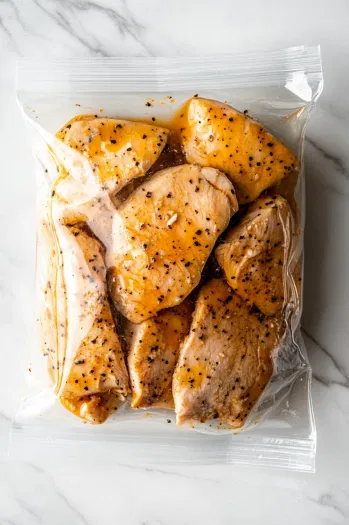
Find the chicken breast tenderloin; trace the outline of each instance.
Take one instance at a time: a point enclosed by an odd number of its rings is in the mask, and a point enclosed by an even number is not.
[[[125,398],[129,391],[129,381],[124,357],[116,330],[107,296],[105,259],[104,248],[100,243],[83,224],[71,226],[62,224],[58,229],[58,237],[63,255],[63,266],[66,302],[66,310],[68,317],[65,328],[59,328],[60,335],[64,335],[66,342],[64,356],[60,361],[57,394],[65,407],[89,422],[100,423],[104,421],[120,400]]]
[[[174,407],[172,391],[172,378],[178,357],[180,345],[189,331],[192,310],[189,301],[187,300],[178,306],[159,312],[156,316],[138,324],[128,323],[126,332],[129,346],[128,365],[133,396],[131,406],[135,408],[144,408],[155,407],[170,408]]]
[[[129,320],[134,323],[139,323],[155,315],[159,310],[180,304],[199,283],[202,271],[218,237],[226,228],[232,215],[237,211],[238,207],[234,190],[229,180],[220,171],[210,168],[203,168],[193,165],[180,165],[157,173],[134,191],[130,197],[119,207],[114,217],[113,234],[113,246],[108,251],[109,285],[112,298],[117,309]]]
[[[272,355],[280,343],[280,324],[277,319],[252,312],[241,298],[235,294],[226,282],[222,280],[213,280],[204,286],[200,292],[194,313],[190,333],[183,343],[173,379],[173,393],[178,424],[194,421],[204,422],[216,418],[221,422],[233,427],[240,427],[257,401],[272,375],[273,371]]]
[[[294,230],[292,213],[286,200],[277,194],[260,198],[249,207],[248,211],[240,223],[228,232],[223,243],[218,246],[215,251],[216,258],[224,271],[228,283],[239,296],[255,305],[266,315],[274,315],[292,298],[292,294],[297,292],[292,277],[296,261],[292,259],[292,249]]]
[[[217,168],[229,176],[235,187],[239,204],[245,204],[253,201],[265,190],[298,169],[298,162],[296,157],[289,149],[273,136],[257,121],[227,105],[219,102],[198,97],[188,100],[178,123],[184,152],[188,162]]]

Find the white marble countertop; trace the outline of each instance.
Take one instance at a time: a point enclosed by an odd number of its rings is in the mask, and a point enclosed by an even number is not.
[[[179,0],[172,2],[161,0],[1,0],[0,5],[0,137],[2,165],[0,270],[2,350],[0,392],[0,525],[7,525],[102,525],[116,524],[125,525],[235,524],[349,524],[349,321],[349,103],[349,41],[348,37],[349,3],[345,0],[297,0],[285,3],[274,0],[239,3],[226,0]],[[306,146],[307,210],[304,327],[307,346],[314,372],[313,393],[318,435],[317,471],[315,475],[265,471],[224,466],[185,468],[145,468],[118,464],[106,465],[50,461],[19,462],[7,459],[6,448],[11,418],[18,405],[20,392],[18,388],[25,365],[23,356],[31,329],[31,305],[35,241],[34,222],[35,183],[27,167],[31,165],[30,148],[14,95],[14,60],[16,56],[52,57],[102,55],[191,55],[279,48],[292,45],[321,43],[324,63],[325,87],[309,125]]]

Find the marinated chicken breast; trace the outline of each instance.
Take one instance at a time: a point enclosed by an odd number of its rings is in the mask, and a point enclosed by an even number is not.
[[[127,330],[127,336],[129,348],[128,365],[133,396],[131,406],[135,408],[147,408],[152,407],[173,408],[172,378],[179,352],[180,344],[189,331],[192,311],[188,300],[178,306],[162,311],[155,316],[139,324],[128,323]]]
[[[78,116],[70,121],[57,133],[53,149],[59,174],[52,193],[56,203],[60,205],[71,223],[82,221],[86,222],[97,237],[107,246],[111,236],[112,220],[116,205],[120,204],[117,194],[133,180],[143,176],[156,161],[166,144],[169,130],[144,123],[106,118],[97,118],[93,116]]]
[[[278,320],[253,313],[239,296],[234,293],[226,282],[222,280],[213,280],[204,286],[200,292],[197,302],[190,333],[183,343],[173,379],[173,393],[178,424],[194,421],[204,422],[211,419],[216,419],[232,427],[241,427],[273,374],[272,354],[279,345],[279,325]]]
[[[129,391],[129,381],[124,357],[116,330],[107,296],[105,255],[103,246],[90,232],[84,224],[71,226],[62,224],[58,229],[58,234],[61,250],[64,255],[63,261],[66,299],[67,303],[66,309],[69,320],[66,325],[66,333],[60,334],[66,338],[65,355],[61,363],[57,393],[63,404],[77,415],[92,423],[100,423],[104,421],[118,400],[125,398]]]
[[[139,323],[155,315],[159,310],[180,304],[198,284],[205,263],[218,237],[226,228],[232,215],[237,211],[238,207],[233,187],[225,175],[212,168],[202,168],[192,165],[180,165],[157,173],[134,191],[130,197],[119,207],[115,216],[113,232],[113,246],[108,255],[109,281],[111,295],[118,310],[129,320],[134,323]]]
[[[188,162],[216,168],[227,174],[233,183],[236,191],[239,204],[251,203],[265,190],[298,169],[298,162],[294,154],[284,145],[274,137],[258,122],[227,105],[222,103],[197,97],[188,101],[181,115],[179,126],[184,151]]]
[[[293,220],[290,208],[286,200],[280,196],[274,195],[260,198],[250,206],[248,211],[240,223],[228,232],[223,243],[216,248],[215,253],[217,259],[224,272],[228,282],[236,293],[242,298],[256,305],[258,309],[266,315],[275,315],[291,297],[292,290],[297,291],[294,285],[291,290],[288,283],[293,282],[290,255],[293,232]]]
[[[77,176],[72,175],[75,179],[80,177],[79,169],[83,169],[85,178],[89,176],[97,180],[104,190],[113,195],[118,192],[132,180],[144,175],[157,159],[165,146],[167,141],[169,130],[144,123],[108,118],[98,118],[94,116],[83,115],[76,117],[66,124],[55,136],[70,148],[62,150],[60,160],[68,172],[76,171]],[[71,150],[80,153],[79,157],[73,154]]]
[[[59,368],[57,367],[58,353],[57,322],[56,302],[55,297],[57,286],[58,275],[60,270],[58,260],[58,256],[54,238],[54,234],[49,222],[47,216],[42,215],[38,221],[37,238],[37,260],[41,262],[37,267],[37,283],[40,296],[40,306],[39,317],[42,353],[47,358],[48,368],[52,382],[56,386],[58,382],[58,372]]]

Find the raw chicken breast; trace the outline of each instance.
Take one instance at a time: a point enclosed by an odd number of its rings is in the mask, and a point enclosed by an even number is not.
[[[291,259],[292,236],[294,228],[291,210],[286,200],[280,196],[274,195],[260,198],[250,206],[248,211],[240,223],[228,232],[223,243],[218,246],[215,251],[216,258],[224,271],[228,282],[236,293],[242,298],[257,306],[265,315],[275,315],[283,306],[285,301],[289,301],[296,290],[294,285],[290,290],[290,286],[293,282],[292,274],[294,267],[294,263]]]
[[[66,124],[55,136],[70,148],[61,149],[59,162],[75,178],[73,171],[78,171],[82,167],[84,172],[83,176],[92,176],[105,191],[112,195],[118,192],[132,180],[144,175],[157,159],[165,146],[167,141],[169,130],[145,123],[108,118],[100,118],[85,115],[76,117]],[[71,150],[80,153],[78,158]],[[79,159],[84,164],[80,166]]]
[[[188,162],[216,168],[227,174],[235,186],[239,204],[244,204],[255,200],[264,190],[290,175],[293,171],[298,169],[298,162],[294,154],[284,145],[274,137],[258,122],[227,105],[222,103],[197,97],[189,100],[184,109],[178,125],[185,154]]]
[[[275,350],[279,345],[279,322],[274,318],[268,318],[260,314],[253,313],[239,296],[234,293],[226,282],[222,280],[214,280],[203,286],[198,298],[189,335],[184,342],[180,351],[180,355],[173,379],[173,393],[178,425],[192,421],[204,422],[214,418],[232,427],[240,427],[257,401],[272,375],[273,371],[272,357]]]
[[[64,255],[63,259],[66,305],[66,311],[70,321],[58,328],[58,334],[65,342],[64,358],[60,358],[59,375],[59,382],[57,386],[57,394],[63,404],[77,415],[90,422],[102,423],[116,405],[116,400],[124,399],[129,391],[129,381],[124,357],[116,330],[107,296],[105,259],[104,248],[100,243],[83,224],[71,226],[61,224],[57,231],[61,250]]]
[[[160,312],[154,317],[139,324],[128,323],[127,330],[127,336],[129,348],[128,365],[133,395],[131,406],[136,408],[160,407],[173,409],[172,378],[179,352],[180,344],[189,331],[192,311],[188,299],[180,305]]]
[[[203,268],[218,237],[226,228],[232,215],[237,211],[238,207],[233,187],[227,177],[217,170],[190,165],[180,165],[157,173],[134,191],[131,195],[118,209],[114,219],[113,238],[113,245],[108,253],[108,261],[110,291],[116,307],[126,318],[135,323],[148,319],[162,309],[180,304],[199,283]]]

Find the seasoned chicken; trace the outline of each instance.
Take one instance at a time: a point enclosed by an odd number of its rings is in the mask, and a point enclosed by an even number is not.
[[[60,271],[57,250],[54,239],[54,235],[47,216],[43,214],[38,221],[37,238],[37,260],[41,262],[37,266],[37,283],[40,296],[40,306],[39,317],[41,340],[41,347],[43,355],[47,358],[48,368],[52,382],[56,386],[58,382],[58,374],[59,368],[57,364],[59,350],[57,334],[57,329],[56,292]]]
[[[290,175],[293,171],[298,169],[298,162],[294,154],[284,145],[274,137],[258,122],[227,105],[216,101],[195,97],[187,102],[179,120],[179,127],[184,151],[188,162],[216,168],[227,174],[235,185],[238,201],[241,205],[255,200],[264,190]]]
[[[119,207],[115,215],[113,233],[113,245],[108,254],[108,261],[110,291],[116,307],[130,322],[139,323],[156,314],[159,310],[180,304],[198,284],[205,263],[218,237],[226,229],[230,218],[238,209],[234,190],[229,180],[218,170],[190,165],[180,165],[157,173],[134,191],[130,197]]]
[[[178,425],[192,421],[204,421],[215,419],[232,427],[240,427],[257,401],[272,375],[273,371],[272,356],[279,344],[279,323],[277,319],[253,313],[239,296],[234,293],[226,282],[222,280],[213,280],[204,286],[200,292],[197,302],[190,333],[182,345],[178,362],[173,379],[173,393]]]
[[[70,121],[57,133],[53,149],[55,159],[59,172],[53,193],[56,202],[62,206],[66,217],[80,215],[80,220],[86,222],[97,237],[107,246],[111,234],[112,218],[116,205],[120,204],[117,194],[133,180],[143,176],[156,161],[166,144],[169,130],[145,123],[106,118],[97,118],[93,116],[79,116]],[[70,218],[70,222],[76,222]]]
[[[133,395],[131,406],[135,408],[161,407],[166,408],[173,408],[172,383],[172,378],[179,352],[180,344],[189,331],[192,310],[187,300],[178,306],[159,312],[156,316],[138,324],[128,323],[127,330],[127,336],[129,348],[128,365]]]
[[[129,391],[129,381],[124,357],[116,331],[107,295],[105,257],[104,248],[100,243],[83,224],[73,226],[61,224],[57,229],[60,246],[63,256],[64,279],[65,283],[66,309],[69,320],[66,324],[65,330],[58,327],[59,335],[65,337],[65,354],[60,365],[57,395],[65,406],[84,419],[93,423],[101,423],[106,419],[118,400],[125,398]]]
[[[293,238],[293,220],[290,208],[286,200],[280,196],[274,195],[260,198],[250,206],[248,211],[239,224],[231,229],[226,236],[223,244],[219,245],[215,251],[216,258],[224,271],[228,282],[240,297],[257,306],[260,311],[267,315],[274,315],[283,307],[285,300],[290,300],[292,291],[288,283],[292,282],[293,263],[290,259],[290,254]]]
[[[66,124],[55,136],[70,148],[63,149],[60,160],[67,171],[77,170],[82,167],[85,172],[84,177],[87,178],[92,175],[102,187],[102,189],[112,195],[118,192],[132,180],[144,175],[157,159],[165,146],[167,141],[168,133],[167,129],[144,123],[108,118],[98,118],[94,116],[85,115],[76,117]],[[80,153],[78,158],[71,150]],[[84,165],[79,165],[79,157]]]

